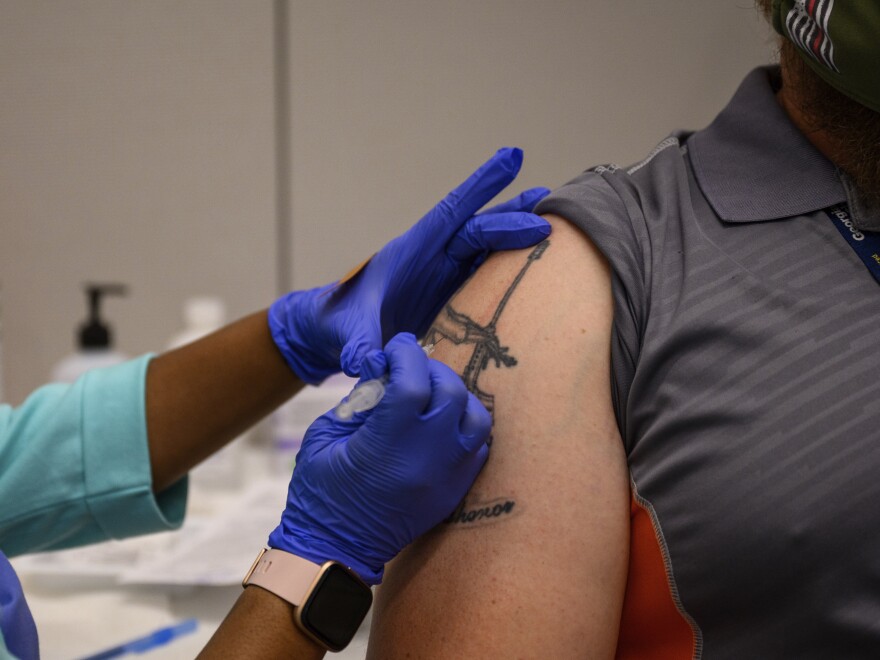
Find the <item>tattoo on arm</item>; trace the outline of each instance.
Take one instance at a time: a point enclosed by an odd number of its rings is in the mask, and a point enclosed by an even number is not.
[[[481,389],[478,383],[480,376],[488,367],[490,362],[494,362],[496,368],[516,366],[517,362],[516,358],[509,354],[509,348],[502,345],[497,333],[497,324],[510,298],[532,264],[543,255],[550,243],[548,239],[536,246],[528,256],[526,261],[503,295],[489,322],[485,325],[481,325],[468,316],[455,310],[450,302],[444,309],[441,315],[427,333],[425,343],[433,345],[445,338],[457,345],[472,344],[474,349],[462,375],[463,380],[468,388],[485,406],[494,417],[494,395]]]
[[[443,520],[444,524],[457,525],[463,528],[487,524],[508,518],[517,513],[515,500],[508,498],[501,498],[487,502],[470,502],[466,497],[449,517]]]
[[[497,324],[509,300],[532,264],[542,256],[551,243],[546,239],[530,252],[525,262],[501,298],[491,318],[486,325],[482,325],[467,315],[456,310],[450,301],[425,337],[425,344],[435,344],[445,339],[456,345],[473,345],[473,351],[462,374],[462,378],[468,389],[483,403],[494,419],[495,395],[479,388],[479,378],[492,362],[496,368],[511,368],[516,366],[518,359],[509,353],[509,347],[502,345],[497,330]],[[484,501],[477,501],[467,495],[455,511],[444,521],[446,525],[460,529],[479,527],[510,518],[521,511],[513,498],[505,497]],[[487,443],[492,442],[491,434]]]

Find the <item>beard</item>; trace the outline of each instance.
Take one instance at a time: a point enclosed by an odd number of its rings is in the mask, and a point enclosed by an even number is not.
[[[849,176],[859,193],[860,201],[866,208],[874,212],[880,211],[880,114],[858,103],[829,85],[808,66],[792,43],[783,38],[780,53],[783,75],[783,86],[790,86],[795,92],[793,99],[812,130],[822,131],[834,146],[836,155],[835,164]]]

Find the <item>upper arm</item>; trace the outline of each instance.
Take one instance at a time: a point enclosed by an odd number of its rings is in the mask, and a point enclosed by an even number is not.
[[[628,562],[629,484],[623,447],[616,425],[610,394],[610,342],[612,307],[609,270],[604,258],[586,237],[563,220],[551,219],[555,228],[548,242],[534,249],[494,254],[439,315],[427,338],[436,344],[434,356],[454,367],[494,415],[490,458],[461,507],[449,520],[410,546],[389,566],[375,606],[370,645],[371,657],[557,657],[612,656],[615,648]]]

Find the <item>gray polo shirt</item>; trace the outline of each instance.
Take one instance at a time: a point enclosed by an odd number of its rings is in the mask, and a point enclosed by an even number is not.
[[[663,589],[628,587],[621,636],[621,653],[647,658],[678,647],[650,622],[664,620],[663,599],[671,601],[690,639],[689,656],[713,658],[880,658],[880,287],[828,217],[824,209],[849,202],[856,225],[880,227],[877,217],[867,217],[834,166],[791,124],[773,96],[776,68],[753,70],[724,111],[704,131],[674,133],[632,168],[605,166],[592,169],[555,191],[537,210],[566,217],[590,236],[612,265],[615,307],[612,350],[612,395],[632,477],[634,510],[648,517],[665,576]],[[630,580],[642,574],[637,562],[652,554],[643,537],[633,533]]]

